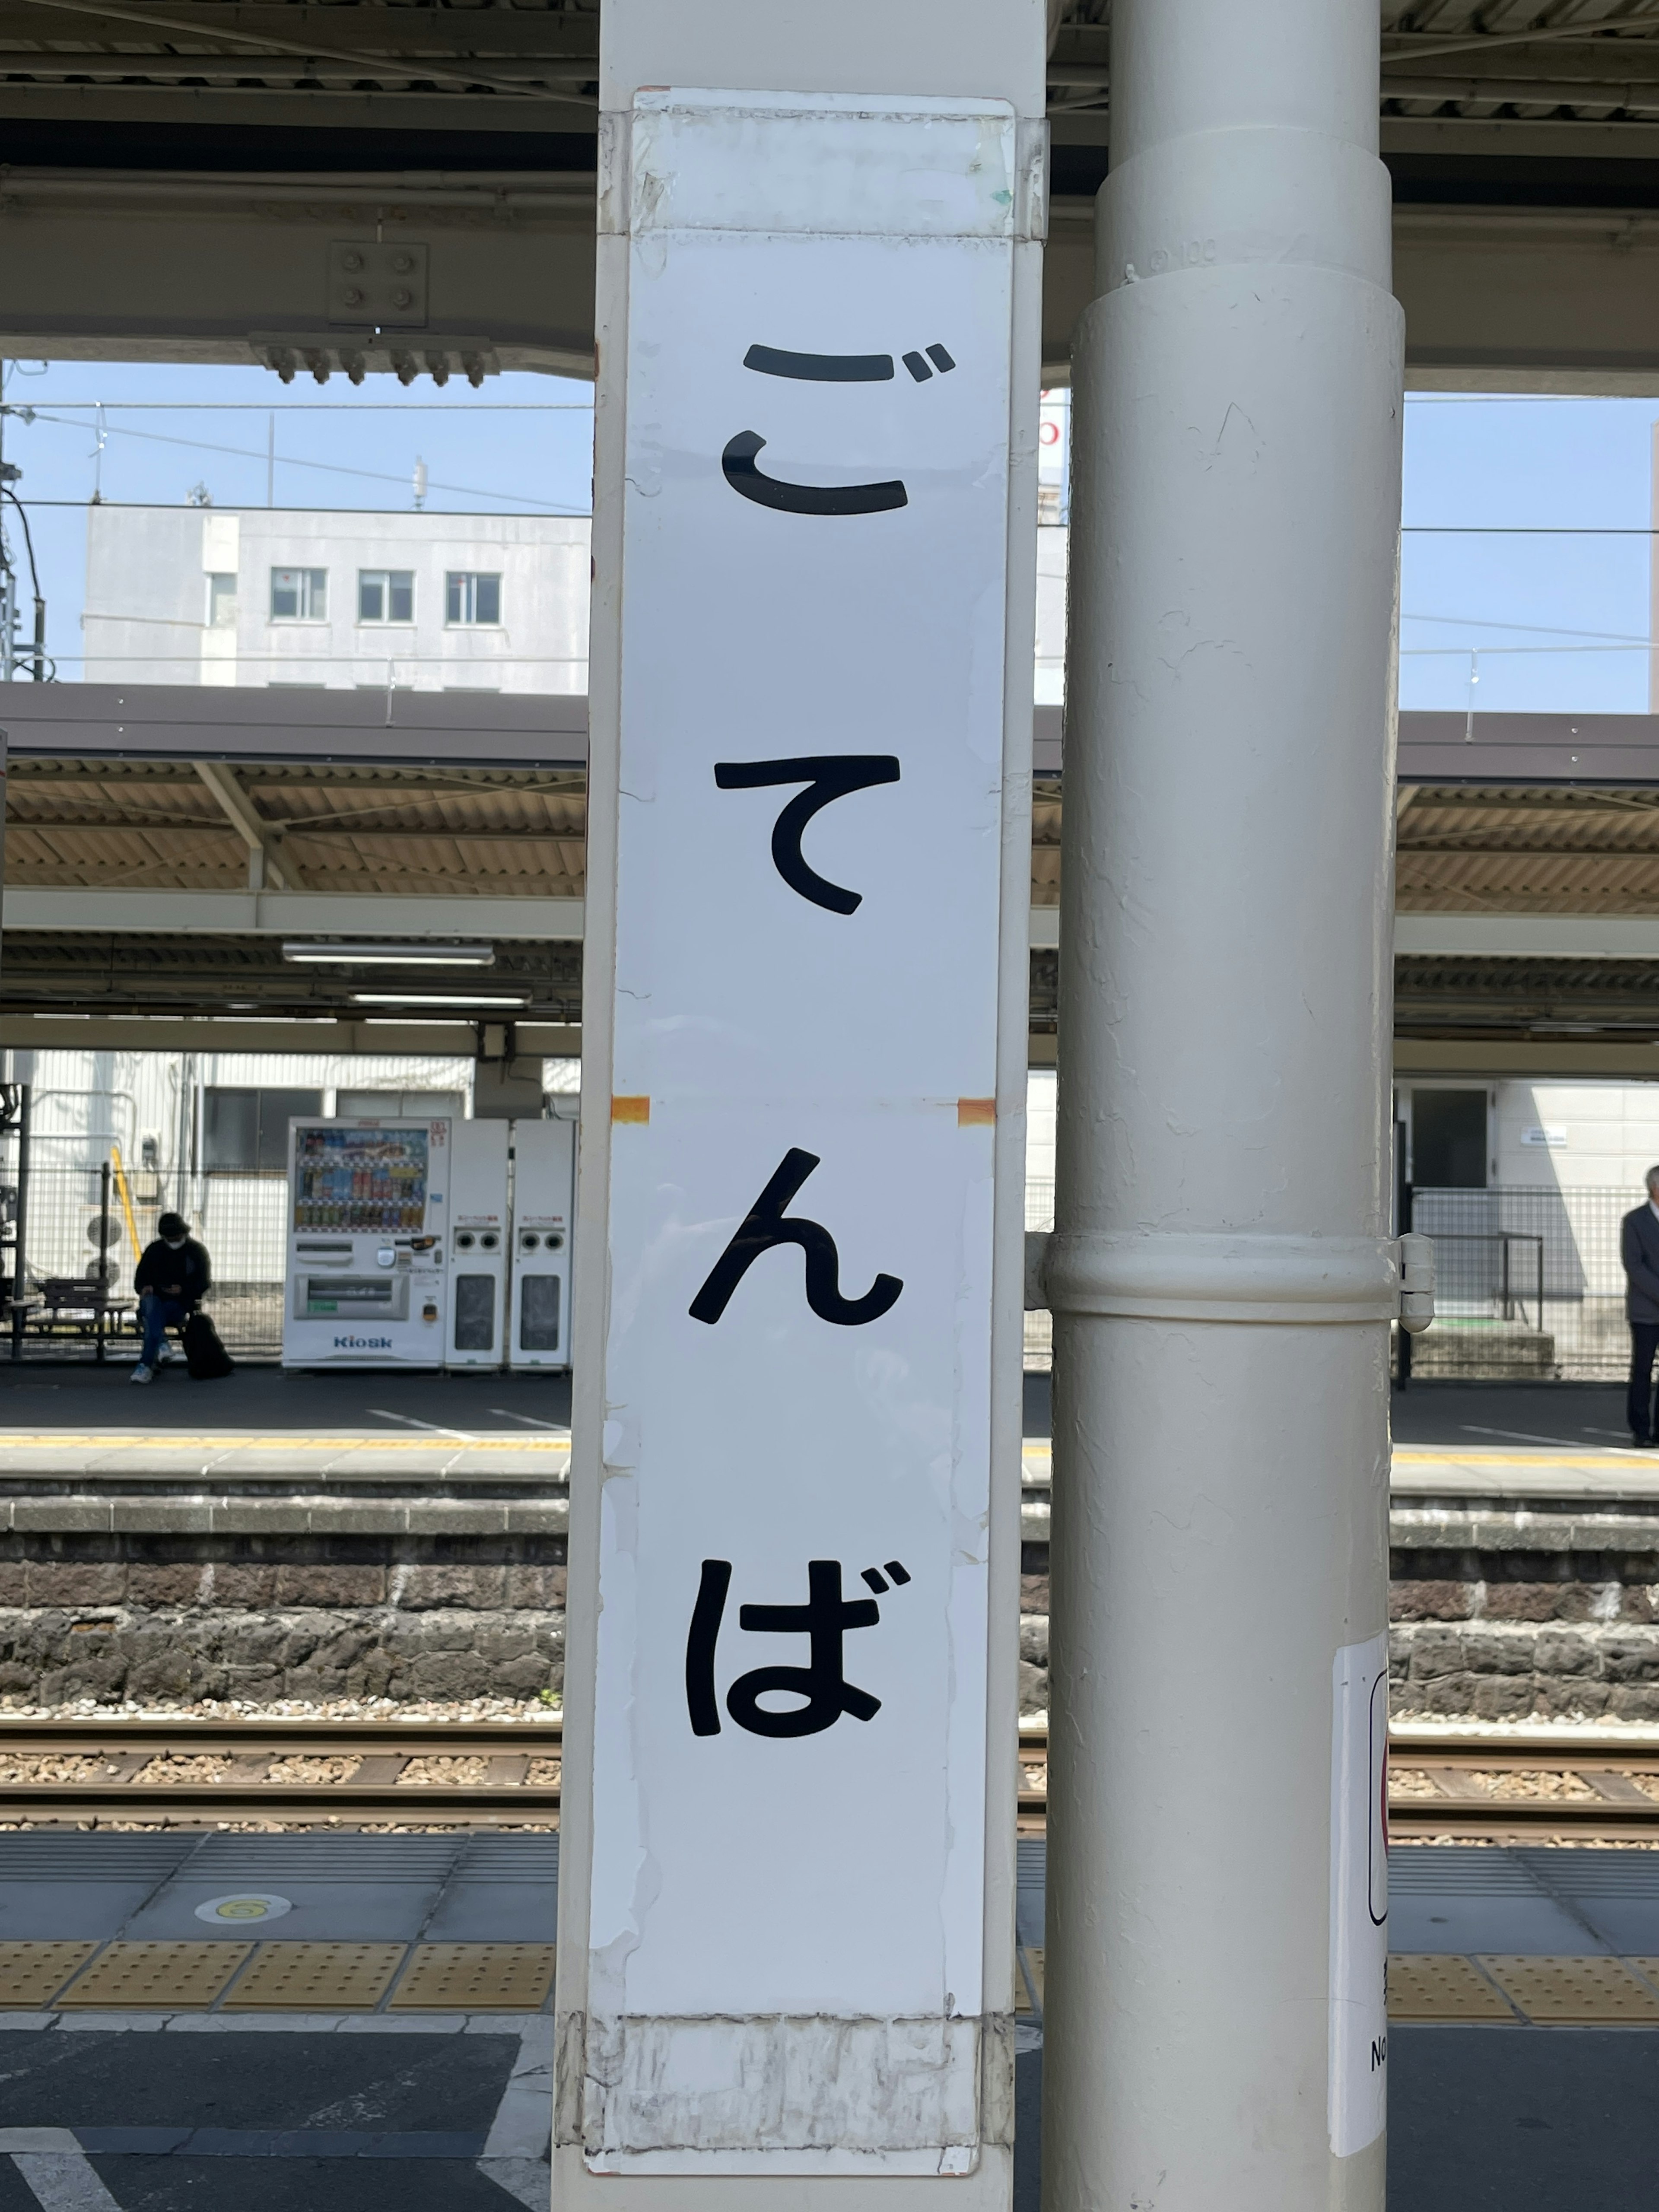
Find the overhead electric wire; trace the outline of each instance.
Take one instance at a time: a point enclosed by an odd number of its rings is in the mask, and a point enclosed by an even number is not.
[[[1538,635],[1589,639],[1647,647],[1656,642],[1651,638],[1631,633],[1607,633],[1576,629],[1565,626],[1540,623],[1508,623],[1493,618],[1401,613],[1401,621],[1428,623],[1462,627],[1468,629],[1488,629]]]
[[[108,426],[109,434],[262,461],[269,459],[266,453],[225,447],[217,443],[115,425]],[[410,481],[406,476],[280,455],[276,457],[283,465],[347,475],[368,480],[404,484]],[[537,507],[542,512],[576,514],[550,504],[544,506],[527,495],[434,482],[428,488],[469,497],[491,499]],[[82,428],[39,408],[34,410],[34,420],[56,423],[59,427]]]

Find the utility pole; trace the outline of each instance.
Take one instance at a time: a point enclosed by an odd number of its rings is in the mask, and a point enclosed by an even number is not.
[[[0,681],[13,682],[18,665],[28,665],[34,683],[46,681],[46,604],[42,595],[27,515],[13,488],[21,477],[21,469],[4,459],[4,430],[7,416],[15,413],[26,423],[35,419],[33,407],[11,408],[3,399],[5,362],[0,359]],[[9,500],[15,507],[22,528],[33,590],[33,623],[31,648],[27,655],[18,651],[20,590],[6,527],[5,508]]]
[[[4,433],[7,410],[3,396],[6,362],[0,357],[0,683],[13,681],[18,615],[16,576],[10,553],[5,513],[9,488],[19,471],[4,459]]]
[[[1379,159],[1376,0],[1114,0],[1111,171],[1098,203],[1097,294],[1077,327],[1060,966],[1057,1227],[1045,1265],[1055,1334],[1043,2201],[1049,2212],[1157,2204],[1159,2212],[1380,2212],[1384,2192],[1386,1859],[1379,1802],[1385,1741],[1389,1328],[1400,1275],[1389,1236],[1387,1059],[1390,1013],[1394,655],[1403,319],[1390,294],[1389,183]]]

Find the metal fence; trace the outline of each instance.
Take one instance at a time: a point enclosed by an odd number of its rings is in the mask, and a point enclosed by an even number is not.
[[[1049,1371],[1052,1367],[1052,1316],[1047,1310],[1024,1313],[1024,1365],[1026,1371]],[[1027,1231],[1051,1231],[1054,1226],[1054,1185],[1052,1179],[1028,1179],[1025,1188],[1025,1224]]]
[[[134,1269],[163,1212],[177,1211],[209,1251],[215,1281],[205,1303],[222,1339],[234,1357],[273,1358],[280,1355],[285,1255],[286,1177],[283,1173],[174,1174],[118,1170],[109,1162],[68,1168],[32,1161],[21,1180],[15,1139],[0,1162],[0,1206],[7,1242],[15,1243],[21,1224],[22,1296],[11,1303],[10,1355],[25,1359],[130,1358],[136,1355],[137,1328]]]
[[[1435,1240],[1436,1322],[1412,1345],[1413,1376],[1472,1379],[1611,1379],[1625,1373],[1630,1355],[1620,1251],[1621,1219],[1641,1198],[1624,1185],[1559,1188],[1504,1186],[1486,1189],[1419,1189],[1412,1195],[1412,1227]]]
[[[1599,1380],[1623,1376],[1630,1356],[1620,1249],[1620,1222],[1641,1196],[1623,1186],[1573,1188],[1504,1187],[1485,1189],[1421,1189],[1413,1194],[1412,1227],[1435,1240],[1437,1321],[1413,1343],[1409,1372],[1416,1378]],[[1026,1369],[1048,1369],[1052,1357],[1052,1322],[1047,1311],[1025,1314]],[[1026,1186],[1026,1226],[1033,1231],[1053,1228],[1054,1182],[1032,1180]]]
[[[109,1163],[70,1168],[31,1163],[21,1194],[25,1326],[12,1335],[13,1355],[26,1358],[131,1358],[137,1346],[133,1269],[162,1212],[179,1211],[210,1251],[215,1280],[208,1303],[220,1335],[234,1356],[258,1359],[280,1356],[285,1255],[286,1176],[280,1173],[169,1174],[114,1171]],[[1601,1380],[1623,1375],[1629,1357],[1620,1251],[1620,1221],[1637,1200],[1624,1186],[1563,1189],[1508,1187],[1481,1190],[1422,1189],[1414,1194],[1413,1226],[1436,1242],[1437,1320],[1412,1346],[1411,1372],[1416,1378]],[[1052,1361],[1052,1318],[1045,1310],[1024,1315],[1024,1360],[1027,1370],[1048,1370]],[[20,1200],[15,1139],[0,1159],[0,1218],[14,1237]],[[1053,1228],[1054,1182],[1033,1178],[1025,1188],[1026,1228]]]

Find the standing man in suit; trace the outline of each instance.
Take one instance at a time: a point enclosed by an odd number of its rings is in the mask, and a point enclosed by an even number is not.
[[[1659,1348],[1659,1164],[1646,1172],[1647,1201],[1624,1217],[1621,1232],[1621,1259],[1627,1279],[1626,1311],[1632,1335],[1632,1357],[1627,1401],[1627,1419],[1635,1443],[1650,1447],[1655,1441],[1652,1411],[1654,1361]]]

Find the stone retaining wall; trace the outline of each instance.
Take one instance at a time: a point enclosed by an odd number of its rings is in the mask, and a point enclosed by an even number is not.
[[[526,1501],[250,1498],[209,1500],[149,1497],[124,1499],[46,1498],[7,1500],[0,1534],[0,1704],[20,1705],[216,1699],[323,1701],[356,1697],[417,1701],[503,1697],[528,1702],[562,1689],[567,1503],[560,1498]]]
[[[1659,1719],[1659,1515],[1628,1504],[1589,1510],[1541,1506],[1477,1507],[1452,1504],[1395,1506],[1392,1517],[1391,1600],[1392,1705],[1396,1713],[1500,1719],[1534,1716]]]
[[[1605,1507],[1541,1502],[1480,1504],[1455,1499],[1395,1504],[1391,1515],[1391,1705],[1395,1716],[1501,1719],[1534,1716],[1659,1720],[1659,1510],[1627,1503]],[[1048,1704],[1048,1493],[1028,1489],[1024,1510],[1020,1668],[1022,1711],[1045,1711]]]
[[[544,1485],[507,1495],[389,1496],[14,1494],[0,1498],[0,1705],[216,1698],[304,1702],[365,1697],[405,1701],[500,1697],[525,1701],[562,1692],[568,1496]],[[1659,1721],[1659,1507],[1480,1504],[1454,1499],[1396,1504],[1392,1516],[1393,1705],[1396,1713],[1449,1717],[1598,1716]],[[1047,1490],[1025,1491],[1019,1677],[1022,1712],[1047,1710],[1049,1592]]]

